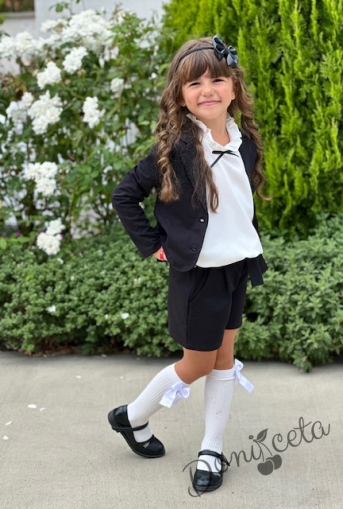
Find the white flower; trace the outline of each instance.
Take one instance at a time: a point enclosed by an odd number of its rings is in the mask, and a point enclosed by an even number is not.
[[[46,38],[39,38],[36,45],[41,47],[41,49],[40,53],[47,56],[52,52],[50,51],[56,51],[56,49],[58,49],[61,44],[61,38],[59,34],[52,34],[50,37]]]
[[[41,28],[40,27],[41,32],[46,33],[54,30],[55,31],[61,31],[67,24],[67,20],[63,19],[59,19],[57,20],[48,20],[42,23]]]
[[[27,151],[28,145],[24,142],[22,141],[17,143],[17,149],[25,154]]]
[[[77,48],[73,48],[70,53],[66,56],[62,64],[65,70],[69,73],[73,73],[80,69],[82,65],[82,60],[88,53],[87,49],[82,46]]]
[[[110,29],[111,25],[105,18],[98,14],[93,10],[86,10],[77,15],[72,16],[67,26],[61,31],[61,39],[63,43],[68,42],[77,43],[98,54],[103,49],[103,45],[109,40],[113,38],[113,34]]]
[[[102,116],[104,115],[105,111],[99,111],[98,106],[98,97],[87,97],[83,105],[82,110],[84,113],[83,121],[87,123],[92,128],[96,126],[100,121]]]
[[[111,80],[110,89],[112,93],[113,93],[115,98],[118,98],[121,94],[124,87],[124,80],[121,78],[115,78]]]
[[[49,225],[46,232],[49,235],[55,235],[60,234],[65,227],[61,222],[61,220],[59,217],[58,219],[50,221]]]
[[[30,56],[30,55],[34,56],[33,55],[37,54],[37,45],[35,40],[32,35],[28,32],[19,32],[15,37],[15,45],[16,51],[18,55],[26,54]]]
[[[28,179],[36,179],[37,176],[40,172],[40,167],[41,167],[40,163],[29,163],[24,169],[24,176]]]
[[[57,306],[53,305],[49,307],[48,306],[47,311],[50,313],[52,313],[56,312],[56,307]]]
[[[28,113],[31,118],[35,118],[40,116],[45,115],[47,110],[52,107],[56,107],[62,111],[62,103],[60,98],[57,94],[53,97],[50,97],[50,93],[48,90],[46,93],[40,96],[38,100],[33,103],[28,112]]]
[[[46,133],[49,123],[46,117],[41,116],[34,119],[32,123],[32,127],[35,133],[38,135]]]
[[[44,196],[47,197],[52,196],[56,188],[56,181],[52,179],[41,177],[36,183],[36,190]]]
[[[28,109],[32,104],[34,100],[33,94],[29,92],[25,92],[22,97],[21,101],[22,105],[25,109]]]
[[[125,312],[124,311],[121,315],[122,319],[124,320],[126,319],[130,316],[129,313]]]
[[[45,251],[48,255],[54,255],[58,253],[60,248],[60,238],[43,232],[38,235],[37,240],[37,246],[41,249]]]
[[[37,81],[39,88],[43,89],[46,85],[51,84],[59,83],[61,80],[61,71],[57,65],[53,62],[48,62],[47,66],[45,70],[37,74]]]
[[[85,115],[83,121],[84,119],[84,122],[88,123],[89,127],[92,128],[99,124],[101,117],[99,114],[100,112],[96,111],[98,112],[91,112]]]
[[[96,97],[86,97],[86,99],[84,103],[83,108],[84,113],[86,113],[97,110],[98,108],[98,98]]]
[[[13,38],[9,36],[3,36],[0,40],[0,59],[12,59],[15,53],[16,47],[14,38]]]
[[[53,124],[57,123],[60,119],[61,111],[62,110],[53,106],[46,111],[46,113],[45,117],[48,123],[49,124]]]
[[[5,124],[6,122],[6,117],[4,115],[0,114],[0,122],[1,124]]]
[[[49,124],[53,124],[59,121],[62,110],[62,103],[60,97],[57,95],[51,98],[48,90],[44,95],[41,95],[39,99],[32,104],[28,111],[28,115],[33,119],[34,119],[32,125],[33,129],[36,134],[44,134],[48,128]]]
[[[25,122],[27,118],[27,116],[26,112],[21,106],[20,102],[15,101],[11,101],[9,105],[6,110],[6,114],[8,118],[12,119],[13,123],[18,123]]]
[[[40,173],[45,177],[50,179],[55,177],[58,171],[58,167],[56,163],[46,161],[46,162],[43,163],[40,168]]]
[[[103,56],[103,60],[106,62],[111,60],[115,60],[117,57],[119,53],[119,51],[118,47],[110,48],[107,45],[104,50]]]

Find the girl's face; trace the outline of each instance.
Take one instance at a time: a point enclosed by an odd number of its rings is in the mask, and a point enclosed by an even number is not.
[[[206,71],[200,78],[195,81],[186,82],[182,87],[182,97],[181,106],[186,106],[191,113],[199,120],[203,122],[207,127],[212,128],[214,127],[219,129],[225,127],[226,123],[227,110],[232,101],[235,97],[232,78],[228,77],[222,77],[212,78]]]

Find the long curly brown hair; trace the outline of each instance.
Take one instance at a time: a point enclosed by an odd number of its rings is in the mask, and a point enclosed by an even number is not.
[[[196,195],[203,196],[206,188],[208,188],[209,204],[212,211],[216,210],[219,202],[217,189],[213,179],[211,169],[205,160],[203,148],[201,142],[201,129],[186,116],[190,111],[182,105],[182,87],[185,83],[196,80],[207,72],[213,79],[221,76],[230,77],[233,81],[235,96],[228,109],[228,113],[239,121],[242,129],[255,143],[257,150],[257,156],[252,178],[252,183],[258,196],[262,199],[268,199],[260,193],[265,180],[261,170],[262,150],[261,137],[254,122],[253,103],[246,90],[242,68],[238,65],[234,66],[228,66],[225,57],[220,62],[215,55],[214,51],[204,50],[195,51],[184,57],[184,55],[194,49],[208,45],[212,48],[212,38],[206,38],[189,41],[182,46],[175,55],[171,63],[167,77],[166,85],[161,97],[160,106],[160,116],[155,132],[157,139],[156,153],[158,166],[161,174],[161,184],[159,192],[160,199],[165,202],[175,201],[179,198],[180,186],[172,165],[172,151],[179,142],[181,134],[186,131],[193,137],[197,154],[193,167],[193,172],[196,184],[193,199],[194,204]]]

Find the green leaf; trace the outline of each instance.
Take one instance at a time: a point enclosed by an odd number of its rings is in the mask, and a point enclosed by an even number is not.
[[[6,249],[8,244],[6,240],[2,237],[0,237],[0,249],[4,250]]]

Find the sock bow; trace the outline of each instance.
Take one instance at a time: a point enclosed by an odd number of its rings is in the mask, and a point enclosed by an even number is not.
[[[169,408],[175,405],[180,399],[185,398],[185,399],[189,397],[190,393],[190,389],[182,382],[178,382],[174,384],[173,384],[171,389],[166,392],[163,396],[159,403],[164,406],[168,407]]]
[[[237,359],[235,359],[234,368],[234,376],[238,383],[250,393],[251,393],[254,388],[254,385],[245,377],[240,373],[240,371],[243,367],[243,363]]]

